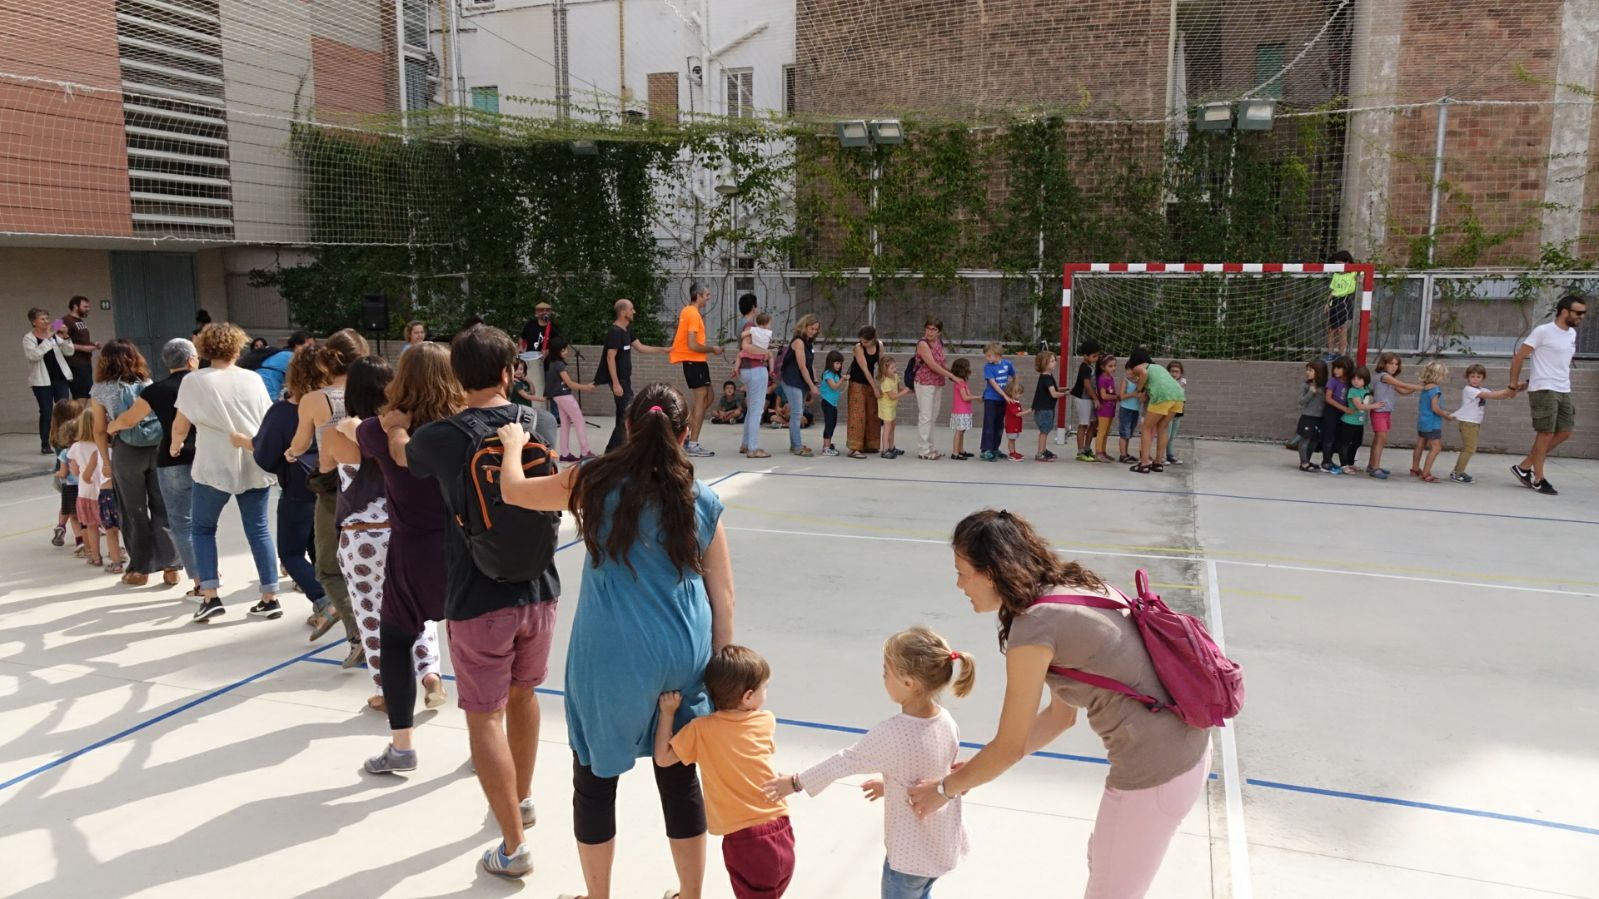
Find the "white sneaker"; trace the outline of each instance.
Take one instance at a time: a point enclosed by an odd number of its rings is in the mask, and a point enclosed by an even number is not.
[[[536,812],[533,800],[530,798],[521,801],[519,805],[522,823],[524,828],[529,828],[536,825]]]
[[[696,442],[685,443],[685,450],[686,454],[692,457],[710,457],[715,455],[714,451],[706,449]]]

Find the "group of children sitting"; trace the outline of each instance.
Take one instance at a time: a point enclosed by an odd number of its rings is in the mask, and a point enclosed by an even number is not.
[[[1390,351],[1379,356],[1376,375],[1367,366],[1358,366],[1347,356],[1338,356],[1329,363],[1319,359],[1306,364],[1300,400],[1301,414],[1291,448],[1298,446],[1301,472],[1358,473],[1361,469],[1355,464],[1368,416],[1374,433],[1366,471],[1373,478],[1387,479],[1391,473],[1380,464],[1399,395],[1418,395],[1417,441],[1413,451],[1410,475],[1430,484],[1440,481],[1431,470],[1441,450],[1444,421],[1451,420],[1460,424],[1462,446],[1449,480],[1469,484],[1475,480],[1466,470],[1475,450],[1488,399],[1511,399],[1519,392],[1513,386],[1491,391],[1483,387],[1488,372],[1481,364],[1468,365],[1459,407],[1452,411],[1444,409],[1441,391],[1449,370],[1441,361],[1428,362],[1422,369],[1419,384],[1401,381],[1402,359]],[[1323,454],[1319,467],[1311,460],[1318,446]]]
[[[736,896],[775,899],[785,894],[795,869],[794,835],[787,813],[786,797],[801,792],[814,797],[842,777],[872,775],[860,787],[867,801],[884,800],[886,858],[881,879],[883,897],[928,897],[935,881],[955,868],[969,851],[960,798],[921,818],[910,807],[908,790],[920,782],[942,778],[951,771],[960,747],[958,725],[936,699],[947,686],[960,698],[971,692],[975,679],[972,655],[953,650],[939,634],[920,626],[892,635],[884,645],[884,687],[900,712],[870,729],[858,742],[799,773],[780,774],[773,765],[776,718],[764,708],[771,671],[767,662],[750,648],[730,644],[712,655],[704,674],[704,684],[716,710],[671,732],[682,697],[677,692],[661,694],[653,757],[656,765],[698,764],[709,832],[722,837],[723,859]]]

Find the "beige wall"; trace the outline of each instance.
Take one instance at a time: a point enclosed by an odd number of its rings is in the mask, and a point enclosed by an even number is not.
[[[27,369],[19,348],[22,335],[27,331],[26,312],[31,307],[43,307],[58,317],[66,313],[67,298],[79,293],[93,300],[88,323],[96,342],[113,338],[114,313],[100,310],[100,301],[111,298],[110,264],[107,250],[47,249],[0,247],[0,324],[4,324],[5,351],[0,353],[0,407],[0,428],[31,433],[36,421],[36,407],[26,381]]]

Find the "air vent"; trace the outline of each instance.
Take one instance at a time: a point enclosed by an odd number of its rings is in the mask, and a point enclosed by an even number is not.
[[[231,180],[218,0],[118,0],[116,7],[133,230],[135,234],[200,239],[232,239],[233,233]]]

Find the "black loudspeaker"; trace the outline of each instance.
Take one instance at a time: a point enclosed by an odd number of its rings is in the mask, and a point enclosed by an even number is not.
[[[387,296],[383,294],[367,294],[362,297],[360,313],[360,329],[365,332],[376,334],[386,334],[390,326],[389,302]]]

